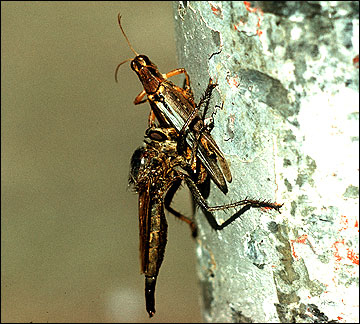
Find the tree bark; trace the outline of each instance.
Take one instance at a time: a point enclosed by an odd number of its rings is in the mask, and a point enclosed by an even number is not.
[[[285,203],[280,212],[251,209],[221,231],[214,230],[198,208],[195,217],[199,230],[197,244],[198,272],[203,294],[202,299],[204,321],[210,322],[358,322],[358,196],[359,192],[358,175],[358,79],[358,2],[196,2],[174,2],[176,38],[179,65],[188,71],[197,102],[205,90],[210,77],[219,83],[213,101],[215,125],[212,134],[230,164],[233,180],[229,185],[229,192],[225,196],[213,183],[208,201],[211,206],[237,201],[247,198]],[[219,212],[214,215],[220,224],[231,216],[231,212]]]

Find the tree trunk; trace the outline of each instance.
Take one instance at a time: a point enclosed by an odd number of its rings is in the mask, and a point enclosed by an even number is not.
[[[284,203],[280,213],[252,208],[221,231],[214,230],[198,208],[195,217],[199,230],[197,244],[198,272],[203,293],[202,300],[204,321],[212,322],[358,322],[358,158],[358,2],[176,2],[174,8],[179,65],[188,71],[197,102],[205,90],[210,77],[219,84],[211,106],[216,110],[213,136],[229,162],[234,180],[229,185],[229,192],[225,196],[213,183],[208,200],[210,207],[249,198]],[[233,214],[229,212],[217,212],[214,216],[220,224]]]

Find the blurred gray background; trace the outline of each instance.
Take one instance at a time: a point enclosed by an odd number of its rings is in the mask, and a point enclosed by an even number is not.
[[[168,215],[169,235],[165,258],[158,279],[156,294],[156,316],[149,321],[144,304],[144,278],[140,273],[138,246],[138,196],[127,187],[130,158],[134,150],[141,145],[148,118],[149,104],[134,106],[133,101],[142,88],[138,79],[127,63],[119,69],[119,83],[114,82],[114,70],[118,63],[133,56],[120,31],[117,21],[118,11],[123,15],[123,25],[135,49],[140,53],[148,55],[163,73],[178,67],[175,50],[172,2],[1,2],[1,145],[2,278],[1,322],[201,322],[199,302],[200,298],[195,266],[195,245],[188,226]],[[175,198],[174,206],[188,215],[192,214],[189,193],[184,189]]]

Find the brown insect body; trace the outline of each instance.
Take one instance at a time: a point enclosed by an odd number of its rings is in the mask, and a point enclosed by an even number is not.
[[[221,230],[252,207],[280,210],[281,205],[269,202],[245,199],[241,201],[221,206],[209,207],[197,187],[196,183],[200,174],[195,174],[190,166],[190,158],[186,155],[178,155],[178,148],[179,136],[174,128],[149,128],[146,133],[145,145],[137,149],[132,156],[129,183],[133,185],[135,190],[139,195],[139,217],[140,239],[141,270],[145,275],[145,289],[146,309],[151,318],[155,313],[155,289],[156,281],[164,256],[167,239],[167,224],[164,212],[164,207],[176,216],[190,225],[194,238],[196,234],[196,226],[193,221],[175,210],[170,205],[172,198],[184,179],[195,201],[205,214],[210,215],[210,225],[217,230]],[[210,212],[232,208],[243,207],[220,226]]]
[[[211,135],[208,127],[204,125],[205,112],[202,119],[199,114],[199,109],[204,102],[207,108],[212,91],[216,85],[209,83],[207,91],[207,97],[202,98],[198,106],[195,104],[190,86],[189,77],[185,69],[177,69],[165,74],[161,74],[155,64],[145,55],[139,55],[131,46],[122,28],[119,14],[118,19],[120,28],[130,47],[136,55],[134,59],[127,60],[119,64],[114,75],[116,76],[119,67],[127,61],[131,60],[131,67],[137,75],[144,88],[144,90],[134,99],[134,104],[138,104],[149,101],[151,108],[149,120],[149,126],[155,126],[154,121],[156,117],[160,127],[170,127],[175,129],[180,135],[184,135],[185,140],[189,146],[193,149],[193,159],[199,158],[213,180],[220,189],[225,193],[228,191],[225,177],[228,182],[232,181],[231,171],[223,154]],[[172,83],[168,78],[183,73],[185,76],[186,84],[186,88],[179,87]]]
[[[145,147],[138,148],[134,153],[131,162],[131,167],[129,183],[134,185],[135,190],[139,195],[139,222],[140,244],[141,272],[145,274],[145,290],[146,308],[151,318],[155,313],[155,299],[154,295],[157,276],[164,257],[165,248],[167,241],[167,224],[164,212],[165,196],[167,192],[177,179],[174,167],[179,164],[179,159],[175,158],[176,150],[176,142],[172,140],[172,135],[176,134],[174,129],[165,129],[160,132],[156,130],[151,131],[152,141],[147,141]]]

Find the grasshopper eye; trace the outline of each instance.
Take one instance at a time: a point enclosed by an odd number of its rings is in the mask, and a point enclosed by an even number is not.
[[[139,69],[142,67],[148,67],[153,65],[152,63],[147,56],[143,55],[138,55],[133,59],[131,63],[131,67],[133,70],[137,67]]]
[[[147,65],[145,66],[152,65],[152,63],[149,58],[145,55],[137,55],[139,56],[135,57],[135,61],[136,59],[140,62],[141,62],[142,65]]]
[[[139,70],[141,66],[138,62],[139,61],[135,61],[135,60],[136,59],[132,60],[130,65],[132,70],[137,71]]]
[[[138,71],[142,69],[144,67],[151,68],[149,69],[153,70],[153,64],[146,55],[137,55],[131,62],[131,67],[134,71]],[[155,73],[156,75],[156,70]]]

